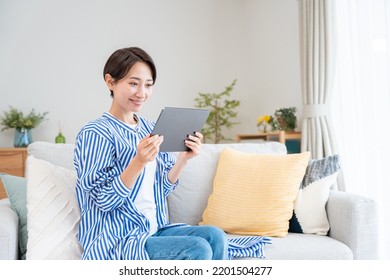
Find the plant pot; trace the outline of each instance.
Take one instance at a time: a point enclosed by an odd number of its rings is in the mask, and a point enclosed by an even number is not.
[[[280,130],[285,131],[287,126],[287,123],[284,118],[280,117],[278,117],[276,118],[279,125]]]
[[[23,128],[19,128],[21,129],[15,129],[14,142],[14,147],[27,147],[31,142],[32,144],[32,139],[31,130],[29,129]]]
[[[293,127],[289,126],[288,122],[283,118],[282,117],[278,117],[277,120],[279,124],[280,130],[282,130],[286,132],[290,132],[295,131],[295,127]]]

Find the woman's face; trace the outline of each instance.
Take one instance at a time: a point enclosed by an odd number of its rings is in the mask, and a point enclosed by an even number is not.
[[[141,109],[145,101],[150,97],[152,93],[153,83],[152,74],[150,69],[148,65],[142,62],[138,62],[134,64],[125,77],[115,82],[108,83],[109,87],[113,92],[113,105],[118,109],[124,113],[133,112],[139,112]]]

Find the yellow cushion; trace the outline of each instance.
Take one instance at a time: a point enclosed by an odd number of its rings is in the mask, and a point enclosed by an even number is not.
[[[295,200],[309,160],[310,154],[309,152],[295,154],[279,155],[274,154],[270,155],[240,152],[227,147],[221,153],[216,172],[213,185],[213,191],[209,198],[207,206],[203,214],[201,224],[215,225],[229,233],[280,237],[284,237],[288,234],[289,222],[292,215]]]

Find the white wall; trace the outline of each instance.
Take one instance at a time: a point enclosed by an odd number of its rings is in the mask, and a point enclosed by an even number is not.
[[[127,0],[65,0],[61,1],[39,0],[0,0],[0,115],[12,105],[26,112],[34,108],[39,112],[49,111],[48,119],[33,131],[33,140],[54,141],[60,120],[68,143],[73,142],[77,131],[88,121],[98,117],[109,108],[111,101],[103,80],[102,72],[105,61],[115,49],[130,46],[140,46],[149,52],[157,65],[157,79],[153,97],[144,108],[142,115],[155,120],[163,106],[178,106],[193,107],[197,92],[220,92],[237,77],[237,82],[232,97],[241,101],[238,120],[240,124],[225,133],[233,138],[238,133],[251,133],[256,131],[256,118],[263,114],[272,114],[277,108],[295,106],[300,110],[301,105],[299,53],[298,1],[294,0]],[[0,131],[0,147],[12,146],[14,130]]]

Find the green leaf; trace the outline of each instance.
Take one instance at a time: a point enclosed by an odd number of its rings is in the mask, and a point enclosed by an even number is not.
[[[28,115],[24,116],[23,112],[18,110],[10,105],[10,110],[5,112],[3,116],[0,120],[0,124],[3,126],[2,131],[12,128],[20,129],[23,128],[29,129],[37,127],[40,123],[44,121],[46,116],[48,112],[41,113],[37,113],[36,114],[35,109],[32,109]]]
[[[204,129],[202,131],[205,141],[208,139],[214,141],[214,143],[218,143],[221,140],[227,139],[222,133],[223,128],[230,128],[239,123],[232,120],[237,117],[238,113],[236,111],[237,107],[240,105],[240,101],[232,99],[229,99],[232,92],[236,83],[236,78],[229,86],[225,87],[225,90],[219,93],[198,93],[198,96],[194,99],[196,107],[201,108],[205,108],[211,111],[205,125]]]

